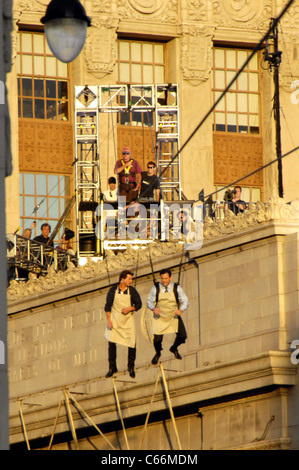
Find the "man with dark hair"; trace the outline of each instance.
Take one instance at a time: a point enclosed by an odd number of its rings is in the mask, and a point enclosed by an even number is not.
[[[170,349],[177,359],[182,359],[182,358],[177,349],[180,344],[185,343],[187,336],[184,324],[181,317],[182,313],[186,310],[189,304],[188,298],[180,286],[172,282],[172,275],[170,269],[164,269],[160,271],[161,282],[154,285],[147,300],[147,306],[154,312],[153,324],[154,342],[154,346],[156,353],[152,360],[152,364],[156,364],[161,356],[163,335],[165,334],[176,333],[176,337],[174,342]]]
[[[231,201],[226,201],[224,206],[224,210],[225,214],[228,210],[230,210],[236,215],[240,214],[238,213],[243,213],[246,208],[246,203],[245,201],[241,199],[242,193],[242,188],[239,186],[235,186],[233,192],[234,196]]]
[[[147,172],[142,172],[141,177],[141,186],[139,198],[140,202],[145,201],[154,201],[159,202],[160,192],[160,187],[159,180],[156,174],[156,166],[155,162],[151,161],[147,163]]]
[[[134,368],[136,356],[136,345],[135,322],[133,316],[133,312],[137,311],[141,308],[142,304],[140,296],[136,289],[131,286],[133,278],[133,274],[130,270],[125,270],[120,273],[119,279],[119,283],[109,289],[106,300],[105,309],[107,317],[107,326],[105,332],[105,336],[108,341],[108,352],[109,370],[105,377],[110,377],[117,372],[116,357],[116,343],[128,347],[128,368],[129,374],[133,379],[135,376]]]
[[[37,236],[33,239],[33,241],[37,241],[41,243],[46,244],[49,246],[53,246],[53,239],[50,243],[49,240],[49,235],[51,231],[51,228],[49,224],[47,223],[43,223],[41,226],[41,235]]]

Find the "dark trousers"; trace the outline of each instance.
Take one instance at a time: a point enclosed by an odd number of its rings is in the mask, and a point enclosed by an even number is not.
[[[116,360],[117,352],[116,343],[113,343],[109,341],[108,344],[108,353],[109,369],[116,368]],[[131,348],[130,346],[128,349],[128,368],[134,368],[135,361],[136,357],[136,348]]]
[[[185,343],[186,339],[187,339],[187,335],[186,331],[185,326],[181,317],[178,317],[179,320],[178,331],[176,334],[175,340],[172,347],[176,349],[177,349],[179,345]],[[157,353],[161,352],[162,348],[163,335],[154,335],[154,347]]]

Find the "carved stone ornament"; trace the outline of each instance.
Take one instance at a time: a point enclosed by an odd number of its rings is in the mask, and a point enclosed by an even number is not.
[[[13,280],[7,290],[7,300],[11,301],[52,291],[63,286],[70,286],[105,274],[109,277],[109,273],[119,271],[125,268],[134,269],[137,265],[148,264],[152,259],[153,263],[169,256],[184,254],[184,244],[172,241],[162,243],[157,241],[150,244],[150,247],[144,250],[134,250],[130,244],[126,251],[117,255],[111,250],[107,250],[105,260],[94,262],[90,257],[84,266],[75,267],[73,263],[69,263],[66,271],[56,271],[51,266],[47,275],[37,278],[30,272],[28,282],[21,284]],[[271,221],[279,221],[285,223],[294,223],[299,226],[299,199],[294,201],[290,204],[286,204],[284,200],[277,197],[271,197],[267,203],[260,203],[250,204],[249,208],[242,214],[235,215],[229,210],[224,220],[215,220],[206,217],[203,230],[203,239],[204,243],[209,240],[217,239],[244,229],[261,225]],[[148,313],[145,309],[141,319],[144,334],[150,341]]]
[[[158,0],[128,0],[130,5],[136,10],[144,14],[152,14],[156,12],[161,6],[161,4],[165,3],[165,0],[164,1]]]
[[[178,18],[178,0],[117,0],[117,14],[123,19],[127,19],[131,18],[136,19],[143,21],[148,19],[152,20],[156,17],[160,23],[173,23],[177,22]]]
[[[209,77],[211,69],[212,40],[214,32],[214,28],[210,28],[202,26],[191,25],[187,27],[184,27],[181,42],[181,65],[184,79],[189,81],[193,85],[199,85],[202,81],[206,81]]]
[[[93,22],[93,26],[88,33],[84,50],[86,61],[88,71],[98,78],[102,78],[106,75],[112,73],[114,69],[116,58],[115,46],[117,37],[116,34],[116,27],[109,19],[104,23],[99,23]]]
[[[218,25],[230,25],[230,26],[238,24],[239,26],[251,24],[257,25],[257,20],[260,19],[261,15],[266,14],[271,6],[271,0],[212,0],[212,9],[214,18]]]
[[[49,0],[18,0],[14,9],[17,9],[23,11],[44,12],[49,3]]]

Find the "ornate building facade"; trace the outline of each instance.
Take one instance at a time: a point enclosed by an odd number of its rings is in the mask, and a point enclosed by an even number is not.
[[[189,337],[180,367],[166,356],[167,381],[178,424],[178,433],[185,441],[178,443],[165,407],[165,382],[161,380],[153,408],[154,417],[143,448],[211,449],[238,448],[299,448],[299,434],[295,411],[297,392],[297,369],[290,357],[290,345],[299,334],[296,318],[298,307],[298,207],[294,201],[298,198],[298,170],[297,145],[299,58],[298,50],[299,12],[295,1],[279,22],[279,48],[283,55],[280,70],[280,99],[282,154],[291,153],[282,160],[284,200],[278,199],[278,169],[276,159],[276,131],[273,70],[265,59],[266,43],[255,51],[268,29],[272,18],[278,16],[288,2],[280,0],[82,0],[92,22],[83,51],[73,63],[66,65],[55,59],[47,45],[40,21],[49,0],[13,0],[12,69],[7,80],[10,115],[13,170],[6,183],[7,233],[28,227],[33,220],[37,221],[36,236],[43,221],[56,225],[75,189],[75,86],[177,84],[179,91],[182,190],[188,200],[197,200],[200,191],[222,201],[224,189],[240,180],[244,199],[252,204],[246,214],[217,221],[205,220],[203,249],[182,258],[180,244],[154,245],[155,272],[170,265],[176,274],[183,260],[183,282],[191,301],[187,319]],[[46,448],[55,422],[61,448],[67,445],[88,448],[90,442],[97,448],[110,448],[85,425],[78,407],[73,419],[80,438],[69,430],[70,414],[56,415],[62,393],[67,407],[72,391],[80,397],[80,405],[116,446],[119,424],[112,383],[103,378],[106,367],[106,351],[102,333],[104,322],[103,302],[109,286],[123,266],[138,267],[137,284],[145,302],[152,275],[148,254],[128,251],[119,257],[109,253],[105,262],[76,268],[71,265],[65,273],[50,272],[46,278],[31,278],[24,286],[13,281],[8,289],[9,323],[11,423],[11,446],[24,446],[24,426],[28,434],[27,446]],[[125,144],[143,167],[156,156],[155,113],[133,113],[102,113],[100,117],[100,178],[103,191]],[[158,369],[148,366],[152,345],[148,342],[146,312],[142,313],[139,332],[138,380],[131,384],[121,375],[122,386],[117,388],[131,446],[137,448],[139,434],[150,405]],[[75,229],[75,214],[70,212],[64,227]],[[230,84],[229,90],[211,112],[212,106]],[[235,81],[231,82],[246,63]]]

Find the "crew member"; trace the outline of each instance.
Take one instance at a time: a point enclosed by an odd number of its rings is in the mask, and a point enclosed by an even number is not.
[[[129,374],[133,379],[135,376],[134,368],[136,356],[136,344],[135,323],[133,313],[137,311],[141,308],[142,304],[140,296],[137,290],[131,286],[133,278],[132,271],[125,270],[120,273],[118,285],[111,287],[107,295],[105,307],[105,311],[107,316],[107,326],[105,332],[105,336],[108,341],[108,352],[109,370],[105,377],[110,377],[117,372],[116,355],[116,344],[122,345],[128,347],[128,368]]]
[[[186,341],[187,336],[184,324],[181,315],[187,308],[189,304],[188,298],[180,286],[172,282],[171,269],[164,269],[160,272],[161,282],[154,285],[147,300],[147,307],[152,310],[154,314],[153,323],[154,345],[156,353],[152,360],[152,364],[156,364],[161,356],[163,335],[166,334],[176,333],[175,340],[170,350],[178,360],[182,358],[178,351],[178,346]]]
[[[140,188],[141,176],[142,170],[137,160],[133,159],[131,156],[131,151],[129,147],[124,147],[122,153],[122,159],[117,161],[115,166],[114,173],[118,175],[119,183],[119,196],[126,196],[126,202],[130,203],[132,201],[137,199],[138,192]]]

